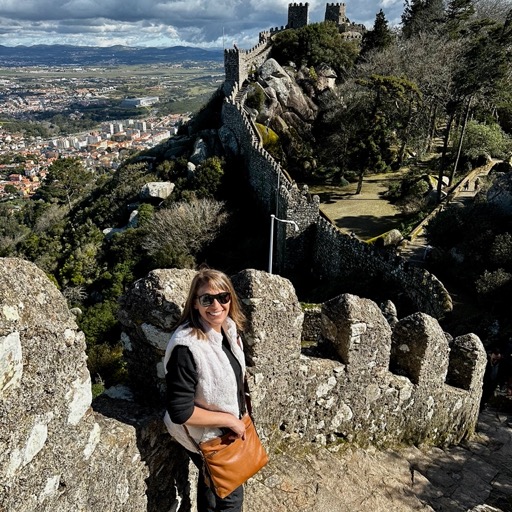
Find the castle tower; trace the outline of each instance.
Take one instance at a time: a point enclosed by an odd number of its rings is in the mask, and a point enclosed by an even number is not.
[[[346,3],[327,3],[326,6],[325,17],[325,21],[333,21],[338,26],[340,26],[348,21],[346,15]]]
[[[292,28],[297,29],[308,25],[309,21],[309,16],[308,9],[309,5],[306,1],[306,3],[298,3],[289,4],[288,9],[288,23],[287,28]]]

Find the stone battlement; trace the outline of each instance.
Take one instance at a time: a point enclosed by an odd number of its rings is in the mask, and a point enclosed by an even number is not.
[[[362,445],[387,446],[398,443],[432,443],[442,445],[456,443],[473,432],[477,419],[486,355],[480,339],[470,334],[457,338],[450,345],[437,320],[423,313],[416,313],[394,323],[392,328],[377,305],[370,300],[346,294],[334,298],[318,307],[315,315],[308,317],[308,325],[304,325],[304,315],[293,287],[287,279],[261,271],[245,270],[231,277],[249,321],[244,340],[251,383],[253,407],[264,437],[271,442],[277,431],[309,441],[332,443],[344,439]],[[124,341],[129,372],[143,396],[162,400],[165,395],[164,373],[161,360],[174,323],[181,312],[194,271],[172,269],[153,271],[144,279],[138,281],[122,300],[121,320],[124,327]],[[305,332],[319,344],[312,357],[302,347]]]
[[[319,284],[358,275],[373,276],[384,276],[389,283],[401,288],[413,311],[421,311],[438,318],[452,310],[452,301],[447,291],[437,278],[424,270],[411,266],[401,257],[390,258],[388,253],[380,253],[374,248],[342,233],[320,214],[318,197],[309,198],[301,193],[285,171],[261,145],[254,126],[242,105],[238,104],[239,84],[229,87],[222,111],[222,123],[236,138],[240,152],[246,163],[249,182],[258,199],[267,211],[283,219],[294,220],[300,228],[297,234],[281,223],[276,226],[277,240],[275,247],[275,266],[281,272],[290,273],[305,268],[314,268]]]
[[[79,330],[62,294],[36,265],[16,258],[0,258],[0,487],[0,510],[45,510],[68,512],[80,505],[85,510],[160,511],[164,505],[170,509],[191,510],[191,476],[185,451],[167,434],[162,421],[165,387],[162,355],[182,309],[195,271],[186,269],[156,270],[136,282],[121,301],[122,342],[129,376],[129,388],[111,389],[92,402],[91,379],[86,364],[84,335]],[[486,357],[481,341],[472,333],[449,342],[436,320],[420,312],[389,324],[374,302],[351,295],[340,295],[304,314],[290,280],[257,270],[245,270],[231,277],[249,321],[243,336],[254,414],[260,435],[271,454],[288,439],[325,444],[334,448],[341,442],[388,447],[397,443],[453,444],[472,434],[476,424]],[[316,345],[304,350],[303,341]]]

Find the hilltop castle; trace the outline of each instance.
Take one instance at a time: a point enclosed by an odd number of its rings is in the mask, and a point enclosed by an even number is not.
[[[249,76],[250,70],[259,67],[269,55],[271,47],[271,38],[278,33],[288,29],[297,29],[309,25],[309,3],[293,3],[288,5],[288,21],[286,26],[272,28],[259,34],[259,44],[248,50],[242,50],[237,48],[224,50],[225,82],[230,86],[235,83],[242,84]],[[324,22],[332,22],[336,24],[341,35],[344,39],[361,40],[367,28],[362,24],[357,24],[350,22],[346,15],[346,3],[327,3],[325,13]]]
[[[346,15],[346,3],[328,3],[326,6],[324,22],[333,22],[337,25],[340,32],[344,38],[353,39],[361,39],[366,29],[363,24],[357,24],[350,22]],[[309,24],[309,3],[293,3],[288,5],[288,22],[286,28],[291,28],[295,29],[300,28]]]

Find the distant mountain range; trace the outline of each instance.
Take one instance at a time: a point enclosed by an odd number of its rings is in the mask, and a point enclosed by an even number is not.
[[[180,46],[161,48],[150,47],[148,48],[123,46],[101,47],[73,46],[65,45],[42,45],[9,47],[0,45],[0,66],[7,67],[32,66],[76,66],[154,64],[158,63],[211,62],[222,62],[224,57],[222,49],[209,50],[200,48]]]

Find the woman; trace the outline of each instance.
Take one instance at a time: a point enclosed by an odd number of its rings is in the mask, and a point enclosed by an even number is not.
[[[189,451],[190,457],[199,469],[200,473],[198,481],[197,506],[199,512],[240,511],[243,503],[243,486],[239,487],[228,496],[221,500],[205,483],[201,457],[195,444],[229,432],[235,437],[245,438],[245,425],[240,419],[246,410],[244,390],[245,363],[243,350],[238,331],[242,330],[246,320],[230,279],[222,272],[210,268],[198,272],[192,281],[187,300],[176,330],[169,341],[164,359],[167,387],[167,411],[164,419],[170,434]]]

